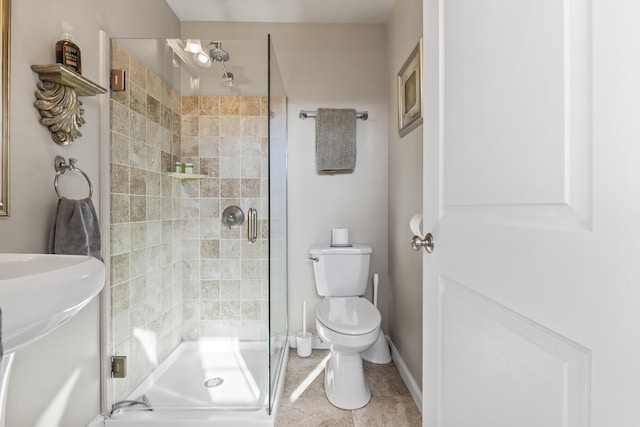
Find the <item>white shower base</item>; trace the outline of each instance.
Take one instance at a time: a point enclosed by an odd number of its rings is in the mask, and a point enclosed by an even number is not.
[[[268,367],[266,343],[245,343],[229,339],[213,339],[196,342],[184,342],[139,386],[125,400],[139,400],[145,394],[154,411],[143,411],[141,406],[123,409],[104,421],[106,427],[158,427],[251,426],[273,426],[284,379],[288,349],[287,345],[278,380],[278,388],[271,416],[267,413],[268,401]],[[213,378],[221,378],[223,383],[215,387],[205,387],[205,382]]]

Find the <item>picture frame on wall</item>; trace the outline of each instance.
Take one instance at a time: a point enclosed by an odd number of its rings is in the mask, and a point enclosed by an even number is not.
[[[397,78],[398,118],[398,131],[401,138],[423,123],[422,102],[421,96],[422,90],[422,46],[423,42],[421,37],[419,42],[413,50],[398,73]]]

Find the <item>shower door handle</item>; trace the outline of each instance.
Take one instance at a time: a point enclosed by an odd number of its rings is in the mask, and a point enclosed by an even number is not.
[[[257,238],[257,210],[251,207],[248,211],[248,235],[247,235],[249,243],[254,243]]]

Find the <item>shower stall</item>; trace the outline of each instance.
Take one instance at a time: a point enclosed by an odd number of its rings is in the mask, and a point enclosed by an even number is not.
[[[283,379],[288,345],[287,332],[286,95],[270,37],[260,40],[112,39],[111,46],[112,75],[110,141],[110,279],[104,361],[113,366],[112,375],[105,374],[103,394],[107,426],[273,425],[273,412]],[[114,90],[114,78],[121,78],[122,90]]]

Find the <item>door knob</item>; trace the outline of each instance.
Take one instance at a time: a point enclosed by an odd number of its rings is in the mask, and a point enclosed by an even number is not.
[[[418,251],[423,247],[428,253],[432,253],[434,250],[434,245],[433,236],[431,233],[427,233],[423,239],[416,235],[414,235],[412,239],[411,244],[413,250]]]

